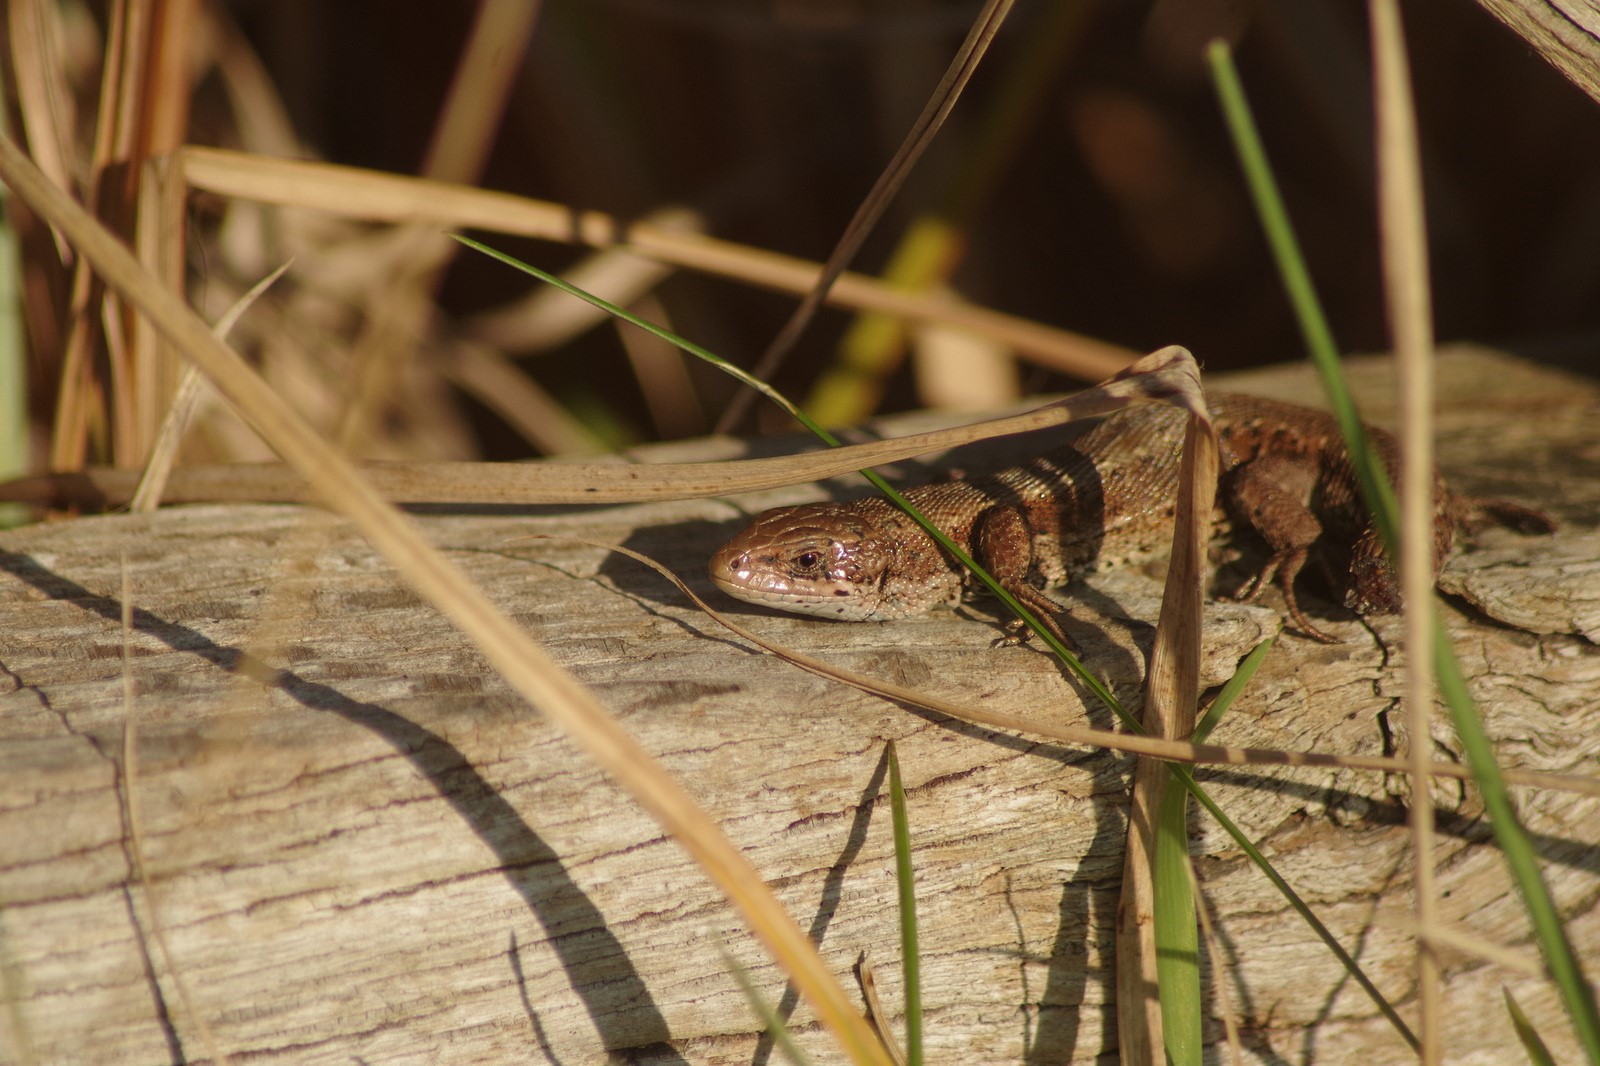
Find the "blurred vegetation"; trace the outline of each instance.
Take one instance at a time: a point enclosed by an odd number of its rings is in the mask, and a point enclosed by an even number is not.
[[[721,239],[822,261],[936,85],[980,4],[971,0],[567,0],[399,5],[371,0],[169,0],[125,55],[174,56],[109,95],[141,119],[124,160],[95,131],[116,4],[26,3],[54,28],[44,40],[11,18],[6,52],[9,128],[39,157],[40,121],[26,122],[27,83],[51,82],[70,98],[52,117],[75,191],[130,235],[152,180],[144,161],[189,142],[474,184],[631,220],[671,216]],[[1238,176],[1200,56],[1209,37],[1230,37],[1340,345],[1352,352],[1385,346],[1375,224],[1367,39],[1363,6],[1325,0],[1280,4],[1019,1],[981,70],[852,268],[969,301],[1136,351],[1181,342],[1213,370],[1300,358],[1302,347]],[[243,317],[231,338],[332,437],[362,457],[507,458],[709,432],[734,384],[606,322],[569,330],[550,347],[525,277],[415,231],[197,194],[189,198],[181,249],[191,301],[211,318],[291,255],[289,274]],[[1416,0],[1406,5],[1428,185],[1439,338],[1483,341],[1594,373],[1600,332],[1600,110],[1485,12],[1459,0]],[[135,466],[175,386],[175,372],[149,369],[133,325],[75,288],[73,265],[38,226],[20,217],[31,469],[102,461]],[[823,397],[845,418],[929,403],[982,405],[1075,383],[987,338],[823,310],[774,381],[792,395]],[[631,307],[745,366],[756,360],[793,308],[796,297],[730,279],[665,268],[618,282]],[[265,451],[215,407],[201,410],[183,451],[187,461],[265,458]],[[489,242],[553,270],[592,260],[594,251],[492,234]]]

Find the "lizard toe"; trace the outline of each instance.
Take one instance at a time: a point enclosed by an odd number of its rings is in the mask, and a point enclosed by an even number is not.
[[[1024,583],[1007,589],[1020,603],[1030,611],[1050,635],[1075,654],[1079,650],[1076,642],[1069,637],[1061,626],[1058,619],[1067,613],[1066,609],[1045,593],[1029,584]],[[1030,630],[1017,619],[1016,623],[1021,627],[1022,637],[1017,639],[1002,638],[1001,643],[1012,645],[1026,642]]]

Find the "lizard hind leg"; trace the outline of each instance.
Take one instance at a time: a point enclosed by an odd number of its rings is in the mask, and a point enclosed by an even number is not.
[[[1260,570],[1234,595],[1243,602],[1254,602],[1269,583],[1276,584],[1284,596],[1287,611],[1297,628],[1307,636],[1324,644],[1338,641],[1312,624],[1299,606],[1294,586],[1324,528],[1307,504],[1317,472],[1311,464],[1288,457],[1261,456],[1234,471],[1227,484],[1227,502],[1236,519],[1251,528],[1267,543],[1272,553]]]

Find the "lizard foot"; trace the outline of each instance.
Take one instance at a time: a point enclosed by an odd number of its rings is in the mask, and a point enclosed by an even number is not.
[[[1067,635],[1058,622],[1058,616],[1065,613],[1064,608],[1043,592],[1029,584],[1008,590],[1033,614],[1050,634],[1075,655],[1079,650],[1075,641]],[[991,647],[1012,647],[1027,643],[1033,632],[1018,618],[1013,618],[1004,624],[1008,634],[993,641]]]
[[[1004,635],[993,639],[989,646],[995,649],[1020,646],[1028,643],[1033,635],[1032,630],[1027,627],[1020,618],[1014,617],[1003,622]]]
[[[1292,584],[1307,560],[1308,550],[1304,548],[1290,548],[1275,553],[1262,565],[1260,569],[1232,594],[1232,600],[1243,603],[1255,603],[1268,585],[1275,583],[1287,590],[1292,590]],[[1287,595],[1292,599],[1292,591],[1287,591]]]
[[[1286,608],[1294,624],[1303,635],[1319,643],[1330,644],[1341,643],[1340,639],[1320,630],[1311,623],[1300,608],[1294,595],[1292,588],[1284,588]]]
[[[1299,606],[1294,587],[1295,580],[1308,559],[1308,549],[1302,547],[1287,549],[1274,553],[1254,576],[1249,579],[1233,596],[1237,602],[1255,603],[1269,583],[1277,585],[1284,597],[1287,612],[1298,630],[1304,635],[1318,642],[1328,644],[1339,643],[1338,639],[1322,631],[1312,624]]]

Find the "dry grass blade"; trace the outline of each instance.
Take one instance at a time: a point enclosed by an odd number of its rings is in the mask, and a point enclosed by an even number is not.
[[[883,1009],[875,978],[875,970],[869,953],[863,951],[856,967],[857,974],[863,998],[868,1010],[869,1019],[895,1066],[906,1066],[906,1057],[894,1035],[889,1014]]]
[[[619,246],[660,261],[785,292],[804,293],[814,286],[821,269],[816,263],[705,236],[641,224],[625,225],[612,215],[501,193],[329,164],[266,157],[225,150],[187,146],[181,152],[186,176],[193,188],[257,202],[307,208],[374,221],[425,222],[443,228],[471,228],[601,248]],[[1040,365],[1088,380],[1097,380],[1124,368],[1137,354],[1126,348],[985,308],[945,295],[903,292],[877,279],[846,271],[830,290],[830,305],[883,312],[918,322],[940,322],[993,336]]]
[[[83,199],[91,215],[130,217],[132,193],[128,184],[139,171],[141,160],[135,157],[136,98],[143,85],[147,22],[133,4],[111,4],[93,141]],[[50,440],[50,466],[54,469],[78,469],[84,464],[91,426],[103,412],[91,368],[96,311],[111,324],[121,316],[114,300],[97,301],[98,281],[81,257],[74,265],[69,306],[70,327],[61,364],[57,405]],[[119,184],[101,180],[113,163],[123,165],[127,178]],[[122,365],[114,335],[106,338],[114,375]]]
[[[446,266],[459,250],[454,242],[441,240],[431,226],[415,223],[396,237],[402,254],[391,260],[373,259],[371,284],[364,286],[363,329],[350,351],[355,374],[337,436],[346,452],[363,453],[370,442],[380,438],[383,407],[404,375],[403,363],[411,362],[436,313],[434,297]],[[512,82],[530,42],[539,4],[526,0],[489,0],[479,5],[469,38],[456,64],[455,77],[437,121],[423,167],[424,179],[468,184],[476,180],[489,153],[504,114]]]
[[[170,291],[181,291],[184,278],[184,194],[170,157],[189,129],[190,51],[197,11],[195,0],[169,0],[161,5],[127,2],[121,76],[115,84],[112,168],[107,172],[109,195],[98,218],[126,220],[136,255]],[[145,320],[127,310],[119,294],[110,290],[100,308],[109,359],[110,448],[118,466],[137,466],[149,453],[166,400],[178,389],[179,361]]]
[[[1169,393],[1190,370],[1175,373],[1167,360],[1171,347],[1137,362],[1123,377],[1025,413],[922,434],[778,458],[711,463],[627,465],[622,463],[529,465],[451,462],[362,465],[366,481],[390,500],[402,502],[536,504],[541,503],[594,504],[712,496],[805,483],[993,437],[1044,429],[1108,413],[1139,399]],[[233,466],[181,468],[170,477],[166,498],[171,501],[218,500],[315,500],[306,480],[287,466]],[[126,472],[97,470],[20,479],[0,488],[0,499],[55,499],[55,489],[77,490],[83,503],[126,499],[132,479]]]
[[[29,145],[39,167],[53,183],[64,190],[73,189],[73,148],[70,138],[76,126],[72,94],[66,83],[64,65],[57,60],[61,50],[59,15],[56,5],[40,0],[19,0],[8,5],[10,49],[17,94],[17,107]],[[63,262],[69,258],[68,248],[57,241]]]
[[[1402,534],[1398,561],[1404,603],[1405,703],[1412,766],[1410,817],[1416,917],[1420,933],[1417,948],[1419,1025],[1423,1063],[1437,1064],[1443,1057],[1441,974],[1433,946],[1426,935],[1439,921],[1434,869],[1434,811],[1426,772],[1434,697],[1434,632],[1430,610],[1434,583],[1432,398],[1433,394],[1431,309],[1420,165],[1408,70],[1398,6],[1391,0],[1372,0],[1370,7],[1377,131],[1379,196],[1386,298],[1404,411],[1400,424],[1402,458],[1399,486]]]
[[[1217,441],[1202,397],[1191,394],[1182,456],[1172,554],[1145,689],[1144,727],[1149,734],[1169,740],[1189,735],[1194,726],[1197,707],[1207,546],[1219,466]],[[1157,817],[1165,791],[1174,785],[1167,767],[1148,759],[1136,766],[1130,802],[1128,837],[1118,921],[1117,1010],[1124,1063],[1158,1062],[1163,1053],[1163,1024],[1156,969],[1154,861]]]
[[[114,393],[114,422],[118,452],[126,466],[136,466],[152,453],[164,416],[171,410],[184,363],[141,316],[129,316],[130,349],[128,363],[129,382]],[[171,154],[161,154],[144,160],[136,193],[137,206],[133,242],[136,256],[169,291],[183,293],[187,272],[186,251],[186,189]]]
[[[549,456],[604,453],[607,449],[605,443],[534,380],[494,348],[471,342],[457,341],[450,344],[435,366],[442,375],[502,418],[525,439]],[[494,467],[502,464],[469,464],[475,467]]]
[[[539,0],[484,0],[478,6],[471,32],[456,67],[456,72],[420,172],[432,179],[457,182],[473,182],[480,174],[503,117],[510,90],[527,49],[540,8]]]
[[[688,358],[660,337],[619,321],[616,325],[618,339],[626,354],[659,437],[668,440],[700,435],[706,430],[703,408],[695,391]],[[668,309],[659,298],[650,293],[637,301],[641,315],[655,322],[668,322]]]
[[[188,127],[191,96],[192,44],[195,38],[199,4],[197,0],[167,0],[149,26],[149,63],[144,73],[146,85],[140,96],[147,114],[139,121],[142,137],[141,156],[166,155],[184,141]]]
[[[186,1018],[196,1028],[210,1061],[225,1066],[231,1061],[223,1054],[205,1017],[195,1006],[187,981],[176,963],[162,924],[157,890],[149,874],[145,857],[138,790],[136,709],[132,646],[133,608],[129,567],[124,553],[121,564],[122,581],[121,600],[122,673],[124,712],[124,728],[122,760],[123,809],[134,878],[143,888],[149,932],[156,945],[164,966],[176,989]]]
[[[976,136],[941,186],[903,230],[881,269],[882,278],[910,291],[932,291],[947,287],[963,261],[980,209],[992,204],[1023,149],[1034,138],[1041,115],[1058,100],[1054,87],[1095,17],[1095,4],[1056,4],[1043,6],[1004,63],[994,70],[991,90],[967,123]],[[909,355],[920,405],[976,408],[1011,401],[1023,392],[1015,353],[992,338],[930,325],[910,330],[888,315],[856,315],[838,343],[832,365],[813,381],[804,409],[825,426],[860,422],[878,409],[891,376]]]
[[[896,152],[863,201],[830,254],[814,283],[751,371],[757,377],[770,380],[827,297],[828,291],[857,253],[947,118],[1012,6],[1012,0],[987,0],[946,72]],[[736,397],[717,424],[716,432],[723,434],[742,421],[754,397],[743,392]]]
[[[206,36],[209,52],[214,58],[216,75],[227,94],[241,143],[249,150],[282,155],[299,155],[305,151],[273,83],[260,58],[236,26],[227,17],[227,12],[217,5],[207,5],[201,12],[200,32]]]
[[[131,501],[130,509],[136,513],[153,511],[158,507],[185,431],[203,393],[204,381],[195,365],[191,363],[184,368],[178,389],[160,429]],[[291,263],[285,262],[255,285],[229,309],[213,328],[213,333],[220,339],[226,338],[234,323],[288,268]]]
[[[55,223],[102,278],[154,321],[161,333],[203,369],[213,385],[288,462],[294,466],[390,560],[418,594],[442,612],[473,640],[493,668],[608,772],[692,855],[786,970],[844,1050],[858,1062],[886,1062],[876,1040],[803,931],[783,909],[749,863],[697,806],[683,786],[665,772],[582,685],[564,671],[420,535],[415,526],[382,500],[349,463],[320,440],[300,416],[258,379],[180,300],[154,282],[120,243],[45,178],[8,139],[0,137],[0,176],[35,212]]]

